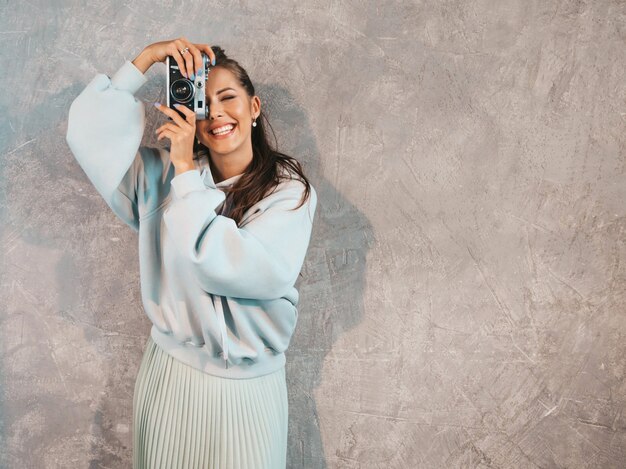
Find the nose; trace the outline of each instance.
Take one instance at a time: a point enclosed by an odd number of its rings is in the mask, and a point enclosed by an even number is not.
[[[209,120],[214,120],[218,117],[222,116],[222,110],[219,106],[219,104],[210,104],[208,110]]]

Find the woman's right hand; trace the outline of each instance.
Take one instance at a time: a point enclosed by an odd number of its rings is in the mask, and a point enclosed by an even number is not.
[[[190,42],[184,36],[177,39],[158,42],[151,44],[143,50],[151,59],[153,63],[160,62],[165,62],[167,57],[170,56],[176,61],[182,74],[187,78],[197,74],[197,73],[203,66],[201,52],[205,53],[214,64],[216,59],[215,54],[208,44],[194,44]],[[182,55],[180,51],[188,47],[188,52]]]

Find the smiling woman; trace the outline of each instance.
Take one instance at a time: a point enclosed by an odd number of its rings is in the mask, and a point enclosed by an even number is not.
[[[295,287],[308,248],[318,196],[304,175],[298,160],[277,151],[268,143],[260,101],[245,70],[216,46],[196,45],[182,38],[150,45],[132,62],[127,61],[111,78],[101,73],[96,75],[70,106],[66,141],[83,170],[114,213],[139,235],[142,303],[152,326],[137,376],[133,401],[133,469],[234,468],[274,469],[286,467],[288,411],[285,365],[285,354],[297,324],[299,294]],[[196,114],[182,106],[181,113],[160,104],[156,109],[173,119],[157,129],[158,139],[170,139],[170,150],[140,146],[145,126],[144,105],[133,96],[147,80],[144,73],[154,63],[172,55],[185,70],[193,70],[201,49],[215,62],[207,81],[208,118],[196,122]]]

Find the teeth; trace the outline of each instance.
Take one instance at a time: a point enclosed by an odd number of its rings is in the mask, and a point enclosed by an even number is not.
[[[215,135],[221,135],[227,133],[234,128],[234,125],[230,124],[229,125],[223,126],[213,130],[212,133]]]

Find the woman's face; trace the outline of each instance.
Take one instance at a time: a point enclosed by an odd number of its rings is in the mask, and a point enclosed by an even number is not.
[[[205,92],[208,108],[207,119],[196,121],[196,136],[201,143],[210,149],[212,154],[228,154],[240,149],[251,151],[251,135],[253,119],[258,116],[260,109],[260,99],[256,96],[250,98],[233,73],[229,70],[218,66],[210,70],[207,79]],[[233,123],[234,128],[222,135],[215,135],[212,130]]]

